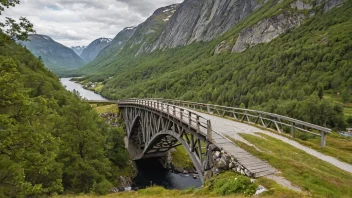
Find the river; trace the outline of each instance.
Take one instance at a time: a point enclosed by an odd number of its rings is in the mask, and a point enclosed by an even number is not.
[[[157,159],[148,159],[144,160],[137,161],[138,176],[134,180],[133,188],[143,188],[152,185],[156,185],[165,187],[167,189],[180,189],[180,190],[189,188],[194,187],[200,187],[202,184],[200,179],[194,179],[192,174],[181,174],[175,173],[167,169],[163,168]],[[70,82],[71,78],[61,78],[60,81],[65,87],[67,90],[71,91],[75,90],[79,92],[82,97],[88,100],[107,100],[107,99],[96,93],[92,91],[84,89],[81,84],[71,81]]]
[[[71,91],[75,90],[79,92],[82,97],[87,99],[88,100],[107,100],[107,99],[98,94],[94,92],[83,88],[84,87],[80,84],[69,80],[73,79],[71,78],[61,78],[60,81],[65,87],[67,90]]]

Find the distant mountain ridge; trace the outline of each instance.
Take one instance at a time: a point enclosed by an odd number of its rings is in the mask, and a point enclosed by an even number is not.
[[[72,46],[71,49],[74,50],[74,51],[79,57],[81,55],[83,51],[86,47],[87,46]]]
[[[47,68],[55,73],[59,74],[69,70],[75,69],[84,66],[84,62],[72,49],[65,46],[55,41],[51,38],[49,36],[37,34],[32,34],[28,36],[29,41],[20,41],[19,43],[25,46],[29,50],[37,57],[41,57],[44,63]]]
[[[81,58],[87,63],[88,63],[95,59],[102,49],[103,49],[109,45],[112,40],[113,39],[107,38],[100,38],[95,40],[91,43],[84,49],[80,55]]]

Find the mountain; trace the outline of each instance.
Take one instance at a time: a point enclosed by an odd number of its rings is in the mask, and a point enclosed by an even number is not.
[[[264,4],[264,1],[250,0],[185,0],[175,14],[171,18],[169,22],[154,45],[152,50],[161,49],[171,47],[183,46],[198,41],[208,41],[217,37],[227,31],[260,7]]]
[[[80,56],[86,63],[90,62],[95,59],[98,54],[99,54],[102,49],[109,45],[112,40],[113,39],[105,38],[100,38],[95,40],[91,43],[84,49],[83,50]]]
[[[136,30],[136,27],[127,27],[117,34],[113,40],[109,43],[107,47],[103,48],[100,52],[98,56],[107,54],[112,53],[116,53],[123,48],[126,43],[134,34]]]
[[[72,46],[71,48],[79,57],[82,53],[82,51],[87,47],[85,46]]]
[[[36,57],[41,57],[46,67],[55,73],[60,74],[65,71],[70,70],[77,68],[82,67],[84,64],[83,60],[71,49],[55,41],[51,38],[47,36],[38,34],[29,35],[29,41],[19,42],[32,52]]]
[[[352,122],[348,117],[352,100],[352,0],[320,0],[316,1],[286,0],[248,1],[231,0],[195,1],[186,0],[182,4],[170,7],[172,10],[161,8],[143,23],[138,26],[135,33],[121,50],[89,64],[79,70],[80,74],[86,75],[85,81],[104,83],[101,93],[105,96],[113,99],[138,97],[154,98],[176,98],[186,100],[262,110],[292,117],[324,126],[340,129]]]
[[[103,67],[107,65],[113,66],[116,60],[126,56],[137,56],[146,52],[150,51],[153,44],[160,35],[163,30],[172,16],[176,11],[179,5],[180,4],[174,4],[169,6],[168,6],[157,9],[146,21],[136,27],[132,27],[126,28],[117,35],[110,45],[102,51],[96,59],[87,65],[84,70],[90,70],[93,68],[98,68]],[[121,45],[115,45],[120,43],[121,41]]]

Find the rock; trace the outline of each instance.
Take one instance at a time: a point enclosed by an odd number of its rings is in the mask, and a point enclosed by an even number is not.
[[[339,6],[346,0],[317,0],[317,3],[315,4],[320,5],[324,3],[325,3],[324,10],[325,12],[329,11],[335,7],[338,6]]]
[[[267,43],[271,41],[288,30],[299,25],[301,21],[306,17],[302,14],[283,13],[282,14],[265,19],[250,27],[244,29],[240,32],[237,40],[235,44],[232,49],[232,52],[241,52],[245,51],[248,47],[254,46],[260,43]]]
[[[260,194],[266,191],[268,191],[264,186],[260,185],[259,185],[256,190],[256,193],[254,194],[255,196]]]
[[[313,8],[313,6],[311,4],[302,2],[303,1],[299,0],[293,3],[291,3],[291,8],[301,10],[309,10]]]
[[[250,182],[253,183],[257,180],[255,179],[250,179]]]
[[[119,189],[118,188],[114,188],[110,191],[113,193],[115,193],[119,192]]]
[[[223,170],[227,170],[228,168],[228,162],[223,158],[222,157],[216,166],[218,168]]]
[[[216,46],[214,54],[219,54],[224,51],[230,50],[230,48],[231,48],[229,43],[227,41],[223,41]]]
[[[231,162],[229,165],[229,169],[230,169],[234,168],[236,164],[234,163],[236,162]]]
[[[236,172],[240,173],[241,171],[241,166],[239,166],[236,168]]]
[[[118,192],[124,192],[125,190],[125,188],[121,187],[119,189],[118,187]]]
[[[245,175],[245,173],[243,169],[241,169],[240,172],[242,175]]]
[[[216,151],[214,155],[216,159],[221,157],[221,153],[218,151]]]
[[[248,0],[185,0],[180,6],[172,17],[171,17],[169,22],[153,46],[151,51],[154,51],[158,49],[173,48],[179,46],[184,46],[194,42],[205,41],[211,40],[219,36],[233,27],[263,5],[266,1]]]

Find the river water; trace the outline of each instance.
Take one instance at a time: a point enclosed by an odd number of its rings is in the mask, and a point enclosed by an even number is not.
[[[136,162],[138,171],[138,175],[134,180],[133,188],[144,188],[153,185],[162,186],[168,189],[179,189],[181,190],[193,187],[197,188],[202,185],[200,179],[194,179],[192,174],[181,174],[175,173],[167,169],[163,168],[157,159],[148,159],[144,160],[140,160]],[[71,78],[61,78],[60,81],[65,87],[67,90],[71,91],[75,90],[79,92],[82,97],[88,100],[107,100],[107,99],[96,93],[92,91],[84,89],[81,84],[71,81],[70,82]]]
[[[87,99],[88,100],[107,100],[107,99],[96,93],[92,91],[84,89],[81,84],[71,81],[70,82],[71,78],[61,78],[60,81],[65,87],[67,90],[71,91],[75,90],[79,92],[82,97]]]

